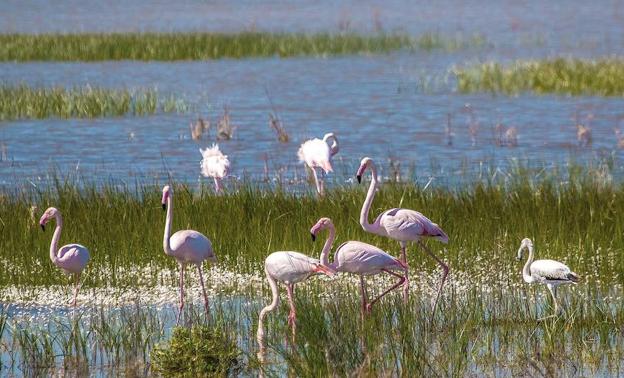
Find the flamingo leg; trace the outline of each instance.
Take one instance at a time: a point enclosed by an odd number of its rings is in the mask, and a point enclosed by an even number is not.
[[[360,284],[362,300],[362,312],[363,316],[366,313],[367,309],[367,295],[365,285],[365,280],[363,275],[360,275]]]
[[[80,273],[79,273],[75,275],[75,284],[74,295],[72,305],[75,309],[77,302],[77,296],[79,291],[80,285]]]
[[[180,265],[180,282],[179,280],[180,286],[180,302],[178,315],[176,320],[176,324],[179,324],[180,319],[184,306],[184,275],[185,269],[184,265]]]
[[[558,304],[557,297],[557,288],[556,286],[551,284],[547,284],[548,289],[551,294],[553,301],[555,314],[549,317],[553,317],[559,315],[561,310]]]
[[[287,294],[290,308],[290,312],[288,318],[288,323],[292,330],[292,339],[293,343],[295,342],[296,330],[296,311],[294,301],[294,283],[286,285],[287,290]]]
[[[197,266],[201,285],[204,299],[204,305],[206,313],[207,318],[209,318],[210,314],[209,309],[209,303],[205,287],[204,281],[201,264],[198,264]]]
[[[409,279],[408,270],[406,270],[404,275],[405,279],[405,282],[403,288],[403,298],[405,305],[408,301],[409,297]],[[401,260],[407,267],[406,247],[406,243],[404,242],[400,242],[401,246]]]
[[[391,291],[397,288],[402,285],[404,285],[405,280],[406,280],[405,276],[401,275],[389,270],[383,269],[381,270],[383,271],[399,278],[399,281],[386,290],[376,298],[370,302],[367,306],[367,310],[370,312],[372,305],[378,301],[384,296]]]
[[[221,193],[222,189],[220,182],[220,179],[218,177],[214,177],[215,191],[217,193]]]
[[[313,167],[310,168],[312,171],[318,195],[321,196],[323,195],[322,190],[322,188],[319,180],[318,175],[315,168]]]
[[[435,259],[442,268],[443,272],[442,278],[433,308],[432,319],[434,318],[437,307],[438,301],[441,295],[442,289],[449,272],[449,268],[447,264],[446,264],[438,257],[430,251],[422,241],[418,241],[419,245],[434,259]]]

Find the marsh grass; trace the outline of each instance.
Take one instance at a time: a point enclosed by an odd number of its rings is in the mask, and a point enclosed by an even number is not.
[[[45,88],[35,88],[24,85],[5,85],[0,86],[0,120],[31,119],[38,119],[54,117],[63,118],[83,118],[116,117],[129,115],[140,116],[149,115],[158,112],[177,112],[184,111],[188,108],[184,102],[171,96],[160,98],[158,93],[155,89],[138,90],[98,88],[89,86],[68,88],[59,87]]]
[[[457,80],[457,88],[461,93],[482,92],[487,92],[509,94],[516,94],[526,92],[541,94],[583,95],[620,96],[624,95],[624,60],[617,57],[593,60],[557,58],[531,61],[518,61],[508,65],[491,62],[465,68],[459,68],[454,70]]]
[[[460,35],[448,37],[435,33],[428,33],[416,38],[401,34],[379,34],[369,35],[350,33],[320,33],[314,34],[286,33],[246,32],[230,34],[199,33],[123,33],[101,34],[8,34],[0,35],[0,61],[90,61],[113,60],[154,60],[167,61],[178,60],[237,59],[256,57],[272,57],[313,56],[385,53],[401,49],[411,49],[432,50],[437,49],[454,50],[467,47],[480,47],[486,45],[484,38],[479,36],[464,37]]]

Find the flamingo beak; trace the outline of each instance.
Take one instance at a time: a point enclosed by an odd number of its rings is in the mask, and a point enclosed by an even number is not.
[[[316,235],[313,233],[311,233],[311,238],[314,243],[316,239]]]
[[[40,226],[43,232],[45,232],[45,225],[44,224],[40,224]]]
[[[164,203],[163,202],[162,207],[163,211],[167,210],[166,209],[166,204]]]
[[[358,183],[361,183],[362,177],[361,175],[358,175],[356,176]]]
[[[323,265],[316,265],[316,266],[314,270],[315,272],[325,274],[330,277],[334,275],[335,273],[336,272],[332,269]]]

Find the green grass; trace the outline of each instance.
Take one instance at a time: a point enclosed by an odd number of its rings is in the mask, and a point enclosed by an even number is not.
[[[480,92],[487,92],[509,94],[516,94],[526,92],[541,94],[583,95],[624,96],[624,59],[615,57],[592,60],[558,58],[532,61],[518,61],[506,66],[492,62],[466,68],[455,69],[458,90],[463,93]]]
[[[282,57],[385,53],[401,49],[416,48],[425,50],[440,49],[452,50],[470,46],[480,47],[487,43],[481,36],[465,37],[459,36],[445,37],[435,33],[428,33],[416,38],[401,34],[386,34],[364,35],[352,33],[331,34],[327,33],[308,34],[290,33],[243,32],[232,34],[199,33],[123,33],[101,34],[8,34],[0,35],[0,61],[90,61],[113,60],[158,60],[163,61],[182,60],[235,59],[278,56]]]
[[[142,116],[162,112],[184,111],[187,107],[185,103],[172,97],[160,98],[158,92],[152,89],[131,91],[127,89],[112,89],[87,86],[68,88],[59,87],[49,88],[35,88],[24,85],[2,85],[0,89],[0,120],[31,119],[40,119],[53,117],[64,118],[86,118],[113,117],[129,115]]]

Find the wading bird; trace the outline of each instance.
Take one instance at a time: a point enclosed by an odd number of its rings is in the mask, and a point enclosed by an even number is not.
[[[425,238],[432,238],[448,244],[448,237],[442,229],[422,214],[413,210],[398,208],[389,209],[380,214],[372,224],[368,223],[369,212],[377,188],[378,180],[376,168],[372,159],[366,157],[362,160],[356,176],[360,184],[362,176],[367,168],[371,169],[372,179],[360,215],[360,224],[365,231],[399,241],[401,248],[401,261],[407,267],[406,248],[408,241],[414,241],[442,267],[443,273],[441,282],[433,308],[433,316],[436,310],[438,301],[450,267],[439,258],[421,241]],[[403,292],[404,300],[408,299],[409,279],[406,270]]]
[[[68,274],[73,274],[75,279],[75,288],[73,300],[73,306],[76,307],[77,295],[79,290],[80,284],[79,284],[81,273],[87,264],[90,258],[89,252],[86,247],[79,244],[69,244],[63,246],[57,250],[57,246],[59,241],[63,225],[63,220],[60,211],[53,207],[50,207],[44,212],[39,221],[42,230],[45,231],[45,226],[50,219],[54,218],[56,222],[56,226],[50,246],[50,258],[55,265]]]
[[[324,178],[319,179],[315,168],[321,168],[323,175],[333,171],[331,160],[333,156],[337,154],[339,150],[338,140],[333,133],[328,133],[324,135],[323,140],[316,138],[308,140],[303,143],[298,151],[298,155],[299,161],[303,163],[312,171],[317,191],[320,196],[324,195]],[[329,143],[330,139],[332,143],[330,147]]]
[[[272,291],[272,302],[261,310],[259,317],[259,321],[257,335],[257,339],[260,345],[263,345],[264,334],[263,321],[267,313],[272,311],[279,305],[279,297],[278,282],[282,282],[286,285],[288,300],[290,307],[290,312],[288,318],[288,323],[292,330],[293,343],[296,333],[296,312],[293,295],[294,295],[294,285],[305,280],[311,276],[317,274],[325,274],[329,276],[334,274],[333,270],[322,265],[320,261],[298,252],[288,251],[280,251],[270,254],[265,261],[265,270],[266,276]]]
[[[406,282],[407,267],[403,262],[380,249],[372,245],[357,241],[349,241],[344,243],[337,248],[334,255],[334,260],[331,264],[328,257],[335,237],[335,228],[330,218],[321,218],[310,230],[313,241],[318,233],[322,230],[328,229],[329,234],[321,253],[321,261],[324,265],[337,272],[345,272],[359,275],[362,300],[362,312],[366,313],[370,312],[372,305],[378,301],[386,294],[402,285]],[[368,302],[364,276],[381,274],[386,273],[399,278],[399,281],[386,290],[372,301]],[[404,275],[394,272],[398,270],[404,272]]]
[[[221,180],[228,175],[230,167],[230,162],[227,155],[224,155],[220,150],[218,144],[213,144],[212,148],[200,149],[199,150],[203,157],[200,163],[201,173],[204,177],[212,177],[214,180],[215,188],[215,192],[219,193],[222,191]]]
[[[216,259],[210,240],[202,234],[194,230],[181,230],[176,232],[170,236],[173,208],[173,190],[168,186],[163,187],[162,204],[163,210],[166,210],[166,220],[164,232],[163,246],[165,254],[169,255],[176,259],[180,267],[180,304],[179,311],[176,322],[178,322],[184,306],[184,275],[185,269],[188,264],[193,264],[197,266],[204,299],[204,303],[206,314],[209,315],[209,305],[204,283],[202,268],[202,263],[206,260],[215,263]]]
[[[523,268],[522,273],[524,281],[530,284],[535,283],[545,284],[550,292],[552,296],[555,308],[555,315],[553,315],[539,319],[540,320],[546,319],[558,315],[560,309],[557,300],[557,286],[564,284],[576,284],[579,280],[579,276],[570,270],[565,264],[552,260],[538,260],[534,261],[534,255],[533,244],[530,239],[526,238],[522,240],[517,256],[517,260],[521,260],[524,249],[528,249],[529,253],[528,259]]]

